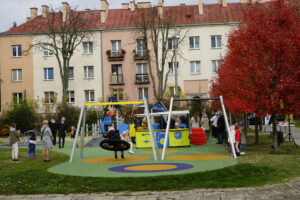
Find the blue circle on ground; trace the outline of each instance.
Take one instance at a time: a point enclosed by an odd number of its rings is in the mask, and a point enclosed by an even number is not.
[[[109,168],[109,170],[113,172],[128,173],[151,173],[162,172],[177,171],[184,170],[188,169],[193,168],[193,165],[182,163],[149,163],[147,164],[141,164],[125,165]],[[177,167],[173,169],[157,170],[147,170],[143,171],[139,170],[139,171],[132,170],[128,170],[125,168],[132,167],[144,166],[148,166],[151,165],[172,165]]]
[[[181,139],[182,137],[182,133],[178,131],[179,132],[175,132],[174,137],[177,139]]]

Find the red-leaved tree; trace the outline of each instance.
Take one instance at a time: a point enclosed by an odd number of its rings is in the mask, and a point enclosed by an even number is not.
[[[224,58],[221,66],[218,72],[218,77],[212,81],[212,88],[211,92],[212,96],[216,96],[223,95],[226,107],[234,113],[255,113],[259,116],[271,114],[273,119],[273,142],[275,150],[278,151],[276,121],[275,114],[287,114],[300,112],[300,30],[300,20],[297,0],[283,1],[285,0],[279,0],[264,4],[256,4],[250,7],[245,14],[240,26],[230,34],[228,44],[228,53]]]

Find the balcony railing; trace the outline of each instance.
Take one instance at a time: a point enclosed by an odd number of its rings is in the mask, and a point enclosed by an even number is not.
[[[117,75],[111,75],[111,78],[110,85],[124,85],[123,76],[123,74],[119,74]]]
[[[149,78],[149,74],[136,74],[136,84],[146,84],[150,83]]]
[[[147,50],[137,50],[139,51],[134,50],[134,59],[137,60],[146,60],[148,58],[148,54]]]
[[[126,51],[122,49],[123,50],[107,50],[106,53],[108,57],[108,60],[113,61],[117,61],[124,60],[124,59],[126,52]]]

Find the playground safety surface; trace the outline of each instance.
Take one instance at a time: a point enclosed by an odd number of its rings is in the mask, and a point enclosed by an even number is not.
[[[168,148],[165,158],[165,160],[161,160],[161,150],[158,157],[159,161],[154,161],[152,151],[150,148],[146,149],[134,149],[135,155],[130,155],[126,150],[125,155],[125,159],[121,158],[120,152],[118,152],[118,159],[114,159],[114,152],[104,150],[99,147],[94,147],[84,148],[83,159],[80,159],[80,147],[75,150],[74,158],[72,163],[65,162],[48,169],[48,171],[52,173],[76,176],[107,177],[139,177],[152,176],[171,175],[186,174],[196,172],[219,169],[237,164],[236,160],[230,156],[230,154],[223,145],[216,145],[214,141],[209,141],[207,144],[199,146],[190,145],[190,147],[172,148]],[[71,141],[66,143],[65,148],[61,149],[54,147],[54,151],[63,153],[70,155],[72,145]]]

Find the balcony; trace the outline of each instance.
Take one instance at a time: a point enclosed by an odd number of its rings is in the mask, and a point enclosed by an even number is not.
[[[123,74],[120,74],[116,75],[111,75],[110,85],[124,85],[123,76]]]
[[[106,53],[108,57],[108,60],[111,61],[120,61],[124,60],[124,59],[126,52],[126,51],[122,49],[123,50],[117,50],[111,51],[113,50],[107,50]]]
[[[134,59],[137,60],[147,60],[148,58],[148,54],[147,50],[137,50],[139,51],[134,50],[133,53],[134,51]]]
[[[149,84],[150,83],[149,78],[149,74],[136,74],[136,84]]]

